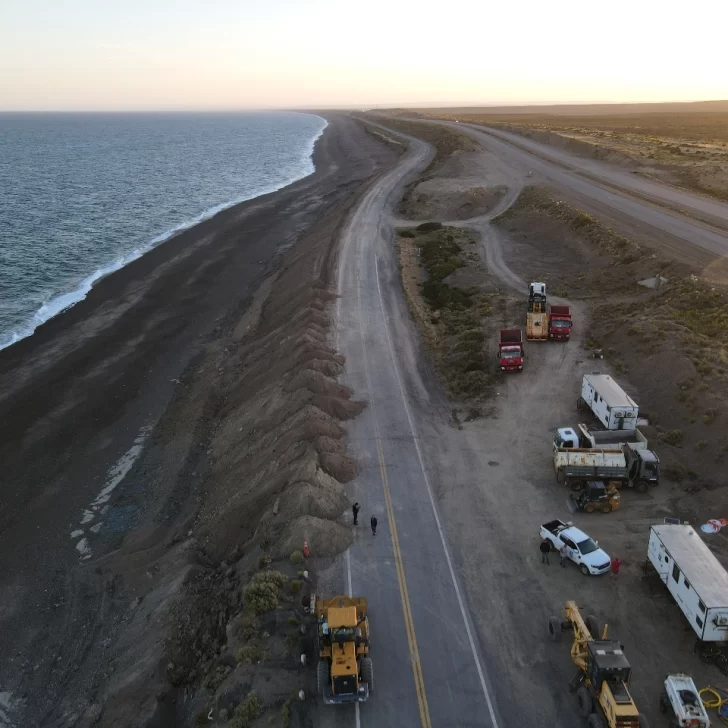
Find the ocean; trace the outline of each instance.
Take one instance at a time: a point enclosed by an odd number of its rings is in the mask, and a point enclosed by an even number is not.
[[[326,126],[325,119],[309,114],[279,112],[242,114],[0,114],[0,350],[31,334],[39,325],[83,299],[96,281],[133,260],[172,235],[232,205],[279,189],[315,171],[311,157],[315,141]]]

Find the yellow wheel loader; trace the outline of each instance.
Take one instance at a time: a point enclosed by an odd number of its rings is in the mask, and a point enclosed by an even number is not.
[[[581,714],[585,717],[589,728],[646,728],[646,721],[640,714],[628,689],[631,669],[620,642],[607,639],[607,626],[600,632],[596,618],[590,615],[583,619],[579,609],[574,601],[567,601],[564,620],[552,616],[549,621],[549,632],[554,641],[559,639],[562,632],[571,630],[574,634],[570,657],[579,670],[568,686],[576,693]]]
[[[317,650],[319,659],[317,667],[317,688],[325,704],[365,702],[373,691],[373,667],[369,652],[369,629],[366,598],[338,596],[329,600],[315,599],[315,610],[317,625]]]

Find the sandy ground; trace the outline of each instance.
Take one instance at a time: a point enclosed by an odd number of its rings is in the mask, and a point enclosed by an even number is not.
[[[587,306],[572,300],[576,324],[569,344],[529,344],[524,374],[504,378],[496,394],[497,416],[454,426],[449,403],[436,380],[404,299],[394,247],[391,214],[412,170],[427,163],[421,142],[414,142],[409,158],[364,199],[343,239],[337,340],[349,363],[344,380],[370,406],[349,427],[349,444],[363,466],[349,493],[368,511],[378,514],[381,533],[374,539],[362,529],[342,563],[341,586],[370,597],[374,630],[373,655],[380,677],[377,698],[356,711],[322,711],[321,725],[359,724],[375,726],[416,725],[583,725],[575,701],[566,688],[573,671],[566,644],[555,645],[548,639],[547,622],[571,598],[610,626],[610,633],[622,641],[634,669],[633,692],[640,710],[656,725],[660,678],[668,671],[688,671],[700,685],[723,680],[715,668],[705,666],[692,651],[693,638],[674,602],[642,575],[649,525],[670,514],[669,484],[644,498],[626,491],[623,511],[607,516],[569,513],[565,493],[554,481],[549,446],[553,428],[577,421],[574,406],[582,374],[596,369],[582,347],[587,335]],[[514,297],[507,323],[517,323],[526,289],[525,271],[537,272],[544,253],[558,266],[559,249],[542,250],[536,232],[516,246],[487,214],[464,224],[481,234],[484,261],[493,280]],[[583,577],[576,568],[540,565],[538,527],[556,517],[573,520],[626,563],[619,579]],[[624,208],[599,184],[584,189],[569,172],[541,164],[539,173],[571,194],[578,192],[620,219],[626,230],[648,219],[653,230],[677,218],[635,197]],[[480,163],[486,177],[490,154],[510,169],[499,184],[525,184],[534,158],[477,132],[487,151],[470,157],[469,180]],[[705,228],[689,218],[679,218],[686,234],[700,236]],[[686,256],[678,241],[664,247]],[[446,189],[451,190],[450,171],[445,171]],[[607,361],[597,367],[610,372]]]
[[[274,397],[278,387],[289,387],[288,433],[298,432],[281,456],[300,480],[331,486],[336,515],[346,505],[323,466],[344,479],[352,465],[334,439],[342,437],[336,421],[347,414],[348,393],[321,383],[341,365],[322,345],[319,313],[326,292],[316,293],[334,233],[362,183],[391,163],[397,154],[345,117],[334,115],[315,152],[316,173],[282,191],[230,209],[172,239],[94,287],[87,299],[0,355],[3,481],[0,512],[0,627],[3,635],[0,724],[12,726],[141,725],[153,714],[153,725],[180,725],[192,718],[187,681],[202,678],[168,665],[164,657],[170,606],[183,597],[188,604],[172,618],[178,627],[199,620],[200,633],[180,631],[177,637],[197,654],[196,666],[201,672],[225,635],[225,620],[236,612],[242,581],[256,558],[220,565],[220,554],[241,558],[240,549],[260,525],[256,509],[269,509],[275,492],[252,503],[242,498],[229,508],[226,523],[219,516],[232,477],[263,478],[260,468],[235,471],[235,453],[246,453],[246,465],[266,457],[264,441],[253,454],[243,427],[272,427],[274,407],[258,401],[256,417],[236,414],[253,388]],[[254,300],[254,291],[282,265],[299,269],[293,284],[282,283],[276,305],[264,306],[265,290]],[[283,344],[262,359],[271,377],[260,376],[261,361],[247,339],[252,331],[257,337],[286,337],[298,347]],[[280,256],[303,240],[307,246],[303,263]],[[314,459],[305,454],[296,422],[309,433]],[[237,418],[240,440],[219,431],[220,422],[230,429]],[[280,528],[270,536],[283,551],[289,547]],[[284,364],[302,362],[297,381]],[[307,403],[324,414],[307,419]],[[289,532],[300,549],[301,528]],[[311,512],[305,504],[292,507],[302,514]],[[279,370],[265,362],[278,356]]]

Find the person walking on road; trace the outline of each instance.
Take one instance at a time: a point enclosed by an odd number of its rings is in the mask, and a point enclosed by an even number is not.
[[[376,535],[377,523],[378,523],[377,518],[373,515],[372,514],[370,521],[372,533],[374,535]]]
[[[548,565],[550,564],[549,557],[549,553],[551,549],[550,541],[546,540],[543,540],[540,545],[541,559],[542,564],[544,563]]]
[[[353,525],[358,525],[358,514],[360,510],[360,506],[358,502],[355,502],[352,507],[353,517]]]
[[[564,544],[559,551],[560,557],[560,563],[561,567],[566,567],[567,553],[567,548],[565,544]]]
[[[621,559],[617,556],[611,559],[610,570],[610,575],[612,579],[616,578],[619,573],[622,564]]]

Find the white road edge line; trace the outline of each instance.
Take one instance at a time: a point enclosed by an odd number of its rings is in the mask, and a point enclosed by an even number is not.
[[[493,728],[498,728],[492,701],[486,683],[482,667],[459,585],[455,574],[446,540],[436,506],[429,478],[425,466],[418,438],[407,401],[389,330],[380,282],[378,262],[376,252],[374,250],[375,273],[378,295],[383,316],[385,331],[397,381],[415,446],[418,459],[426,486],[441,542],[465,626],[469,643],[476,665],[479,678],[488,709]]]
[[[345,553],[346,572],[347,582],[347,592],[349,597],[353,597],[351,564],[350,549],[347,549]],[[355,705],[355,724],[356,728],[360,728],[360,706],[358,702]]]

